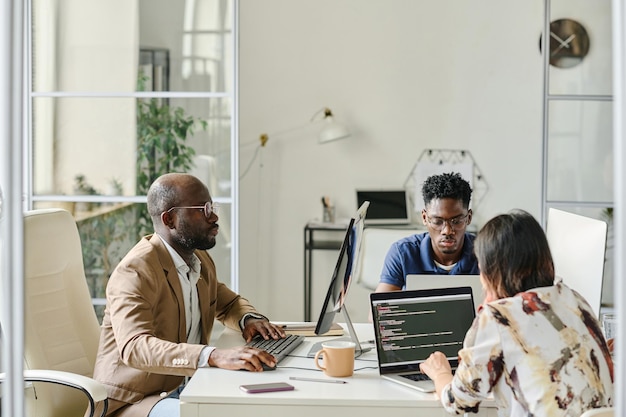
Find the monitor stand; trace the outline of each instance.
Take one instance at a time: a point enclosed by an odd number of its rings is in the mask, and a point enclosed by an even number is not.
[[[345,302],[342,308],[349,337],[341,337],[331,340],[344,341],[351,341],[355,343],[355,358],[357,358],[366,352],[372,350],[372,347],[365,348],[361,346],[353,325],[348,313]],[[306,357],[314,357],[317,352],[322,349],[322,344],[324,341],[313,343]]]

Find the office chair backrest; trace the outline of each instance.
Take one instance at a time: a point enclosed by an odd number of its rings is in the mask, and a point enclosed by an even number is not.
[[[553,258],[556,276],[562,278],[564,283],[581,294],[588,302],[599,318],[600,312],[607,233],[607,224],[603,221],[551,208],[548,214],[546,233]]]
[[[58,209],[44,209],[27,212],[24,217],[25,311],[25,369],[47,369],[65,371],[92,377],[99,338],[99,324],[92,303],[83,267],[81,243],[76,223],[68,211]],[[88,404],[80,392],[53,384],[34,383],[36,399],[33,404],[27,403],[27,407],[35,407],[37,411],[28,415],[66,417],[83,415]]]
[[[378,285],[385,257],[391,246],[396,241],[408,236],[421,232],[421,230],[405,228],[389,228],[368,227],[364,228],[360,259],[360,263],[356,273],[356,282],[373,291]]]

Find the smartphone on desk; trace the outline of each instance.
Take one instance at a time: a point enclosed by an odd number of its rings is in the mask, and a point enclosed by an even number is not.
[[[284,382],[277,382],[275,383],[269,383],[255,384],[241,385],[240,388],[243,391],[249,393],[260,393],[281,391],[285,391],[294,390],[294,386]]]

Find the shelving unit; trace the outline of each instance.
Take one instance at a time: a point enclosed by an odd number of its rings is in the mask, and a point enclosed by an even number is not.
[[[318,223],[310,222],[305,225],[304,232],[304,322],[311,321],[311,305],[313,261],[313,254],[314,250],[337,251],[341,248],[342,238],[347,227],[347,223]],[[324,239],[315,239],[316,231],[318,234],[324,233]]]

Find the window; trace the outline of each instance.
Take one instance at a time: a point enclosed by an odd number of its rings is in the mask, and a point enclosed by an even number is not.
[[[85,269],[94,301],[101,313],[107,279],[121,258],[143,235],[153,231],[145,210],[146,189],[157,176],[166,172],[191,172],[207,183],[215,201],[221,203],[219,244],[210,252],[217,261],[219,279],[237,290],[237,244],[232,240],[236,235],[237,189],[235,131],[235,50],[236,0],[97,0],[86,2],[82,0],[31,0],[30,67],[29,117],[31,121],[27,196],[29,208],[62,207],[73,213],[78,223],[83,247]],[[174,125],[182,119],[193,122],[185,130]]]
[[[611,62],[612,39],[611,34],[611,2],[607,0],[572,7],[572,3],[565,0],[546,1],[548,8],[543,27],[558,28],[564,31],[549,37],[553,41],[579,24],[584,26],[592,38],[588,55],[569,61],[567,68],[554,65],[544,56],[544,70],[547,76],[544,84],[543,153],[543,214],[545,227],[548,209],[555,208],[606,221],[609,227],[607,242],[602,298],[603,306],[613,306],[613,200],[613,108]],[[568,16],[568,25],[564,26],[562,16]],[[566,39],[576,39],[577,33],[568,35]],[[558,43],[556,47],[558,51],[562,44]]]

